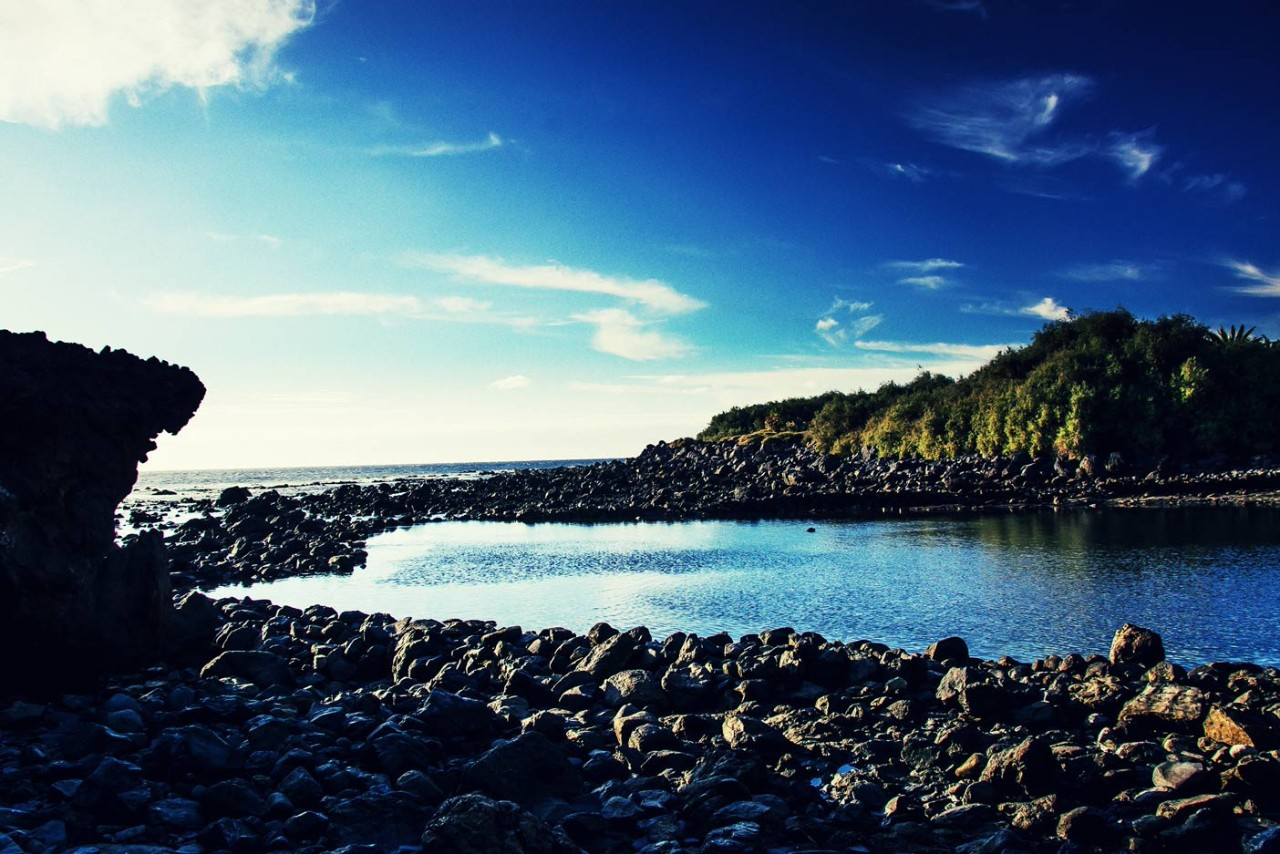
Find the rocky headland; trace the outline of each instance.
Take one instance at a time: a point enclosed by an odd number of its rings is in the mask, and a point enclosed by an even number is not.
[[[652,637],[646,628],[528,629],[480,621],[407,619],[314,606],[303,610],[242,597],[212,601],[191,587],[304,573],[354,571],[371,533],[437,519],[574,520],[725,518],[848,518],[883,513],[1103,505],[1139,501],[1271,501],[1280,469],[1262,459],[1238,468],[1129,470],[1121,460],[964,459],[946,463],[827,457],[787,442],[661,443],[632,460],[467,479],[405,481],[289,495],[232,488],[213,501],[167,505],[191,518],[175,526],[142,501],[126,510],[140,532],[113,543],[111,516],[160,430],[179,430],[199,403],[204,388],[189,370],[4,332],[0,340],[7,445],[0,459],[0,646],[6,667],[0,701],[0,852],[429,852],[491,854],[800,854],[886,852],[1279,851],[1280,836],[1280,670],[1243,662],[1205,664],[1188,671],[1167,661],[1157,633],[1127,624],[1116,633],[1109,656],[1054,655],[1030,662],[974,659],[959,637],[911,651],[782,628],[746,635]]]

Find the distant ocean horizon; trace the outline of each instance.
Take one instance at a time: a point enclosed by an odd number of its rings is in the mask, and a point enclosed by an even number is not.
[[[187,498],[199,498],[215,495],[230,486],[244,486],[253,490],[276,489],[283,491],[316,491],[348,484],[364,485],[395,480],[475,477],[498,472],[588,465],[614,458],[534,460],[374,465],[314,466],[292,467],[141,471],[133,495],[144,498],[171,493]]]

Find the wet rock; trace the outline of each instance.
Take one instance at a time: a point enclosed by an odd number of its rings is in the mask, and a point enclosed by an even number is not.
[[[964,662],[969,659],[969,650],[966,642],[962,638],[953,636],[945,638],[930,645],[925,652],[928,657],[936,661],[951,661]]]
[[[373,845],[376,851],[392,851],[399,847],[415,845],[421,839],[423,808],[413,797],[405,793],[392,791],[369,791],[348,799],[341,799],[333,803],[327,811],[329,822],[327,838],[333,845]]]

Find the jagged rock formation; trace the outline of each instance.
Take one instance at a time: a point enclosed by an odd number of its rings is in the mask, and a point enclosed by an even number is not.
[[[154,438],[162,431],[176,433],[190,420],[206,389],[191,370],[107,348],[98,353],[76,344],[49,342],[43,333],[0,332],[0,691],[19,689],[52,679],[62,680],[144,661],[161,650],[173,609],[161,535],[150,531],[123,548],[115,546],[115,509],[135,485],[138,466],[155,447]]]

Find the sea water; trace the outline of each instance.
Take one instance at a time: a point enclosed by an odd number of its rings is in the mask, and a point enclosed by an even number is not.
[[[314,603],[397,616],[481,618],[532,629],[561,625],[579,632],[602,620],[622,628],[644,624],[658,637],[674,631],[743,634],[785,625],[843,640],[869,639],[915,651],[948,634],[966,638],[974,655],[1029,660],[1051,653],[1105,653],[1115,629],[1129,621],[1162,633],[1170,659],[1188,666],[1214,660],[1248,660],[1280,666],[1280,510],[1269,508],[1126,509],[889,519],[835,523],[794,521],[601,524],[438,522],[385,532],[368,541],[368,565],[349,576],[314,576],[211,591],[216,596],[254,596],[303,607]]]

